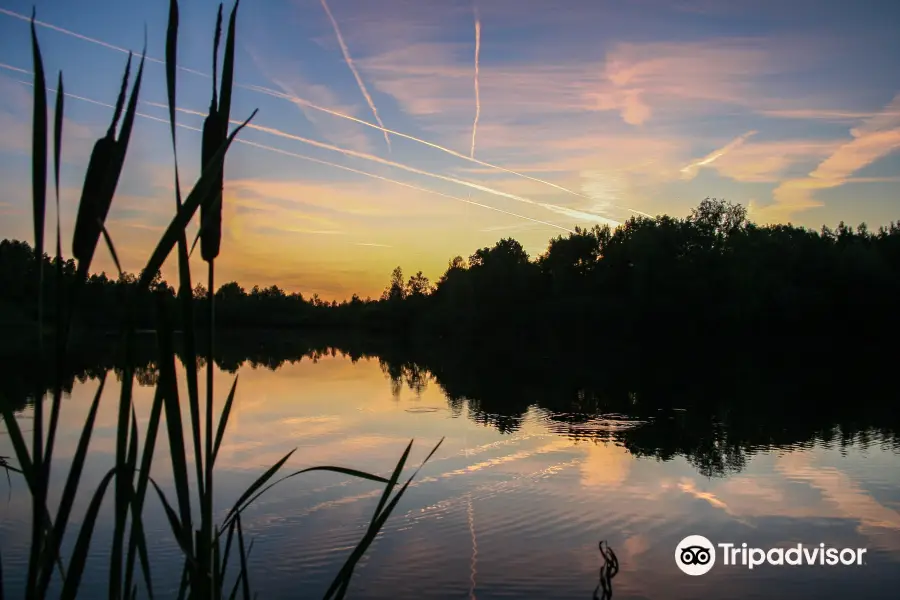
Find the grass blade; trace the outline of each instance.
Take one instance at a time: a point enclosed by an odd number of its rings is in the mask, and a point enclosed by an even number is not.
[[[61,148],[63,128],[64,102],[65,94],[61,70],[58,75],[57,92],[54,115],[54,178],[56,209],[56,245],[55,250],[56,270],[56,281],[55,334],[56,338],[55,349],[55,360],[56,374],[52,407],[43,459],[44,465],[42,476],[45,481],[49,482],[49,471],[61,407],[62,395],[61,383],[66,341],[64,335],[65,327],[64,323],[66,307],[64,302],[65,288],[61,251],[61,227],[59,182],[60,178]]]
[[[240,0],[236,0],[230,15],[223,64],[222,75],[221,92],[219,100],[219,112],[227,124],[230,120],[230,112],[232,100],[234,65],[235,44],[236,30],[236,18]]]
[[[142,512],[149,480],[149,475],[158,434],[163,402],[162,387],[157,385],[146,431],[146,438],[139,470],[136,489],[132,504],[132,532],[130,538],[128,554],[126,560],[126,578],[132,573],[136,550],[140,557],[142,570],[149,596],[153,598],[149,561],[147,555],[146,541],[143,535],[142,520]]]
[[[96,523],[97,518],[105,492],[112,478],[117,472],[120,467],[114,467],[104,475],[90,503],[77,539],[69,565],[67,576],[64,580],[62,592],[60,597],[64,600],[75,599],[82,578],[92,536]]]
[[[179,10],[177,0],[170,0],[168,17],[166,41],[166,56],[165,63],[169,117],[171,134],[174,147],[175,133],[175,117],[177,50],[177,45],[179,21]],[[177,167],[177,154],[176,156],[176,169]]]
[[[261,487],[277,472],[296,450],[296,448],[288,453],[274,465],[271,467],[252,484],[245,491],[231,509],[225,519],[226,524],[230,519],[253,493]]]
[[[100,377],[99,385],[88,411],[75,451],[72,458],[72,462],[60,500],[48,550],[49,554],[49,559],[55,561],[59,556],[59,551],[69,520],[85,462],[107,375],[105,371]],[[39,589],[44,593],[48,587],[50,582],[50,572],[44,572],[42,578]]]
[[[377,535],[417,474],[443,443],[443,437],[431,451],[409,479],[391,500],[386,504],[381,512],[376,512],[370,525],[365,535],[351,554],[325,594],[325,599],[328,600],[333,597],[340,599],[344,598],[354,569],[356,565]],[[401,470],[408,452],[405,452],[395,469],[395,474]],[[386,489],[391,487],[389,483]]]
[[[139,289],[146,289],[156,271],[160,269],[190,220],[205,197],[218,174],[222,170],[224,155],[236,135],[247,125],[258,111],[254,110],[250,117],[235,129],[215,155],[211,165],[204,166],[202,173],[195,186],[186,199],[159,242],[147,264],[138,283]]]
[[[33,222],[35,241],[35,255],[38,262],[38,314],[39,340],[43,338],[43,316],[42,307],[44,235],[46,203],[47,141],[47,92],[43,62],[35,26],[35,12],[33,8],[31,23],[31,41],[34,72],[33,120],[32,125],[32,196]],[[36,452],[35,463],[40,464],[40,453]]]
[[[117,142],[118,150],[115,178],[112,183],[112,189],[114,190],[116,186],[122,169],[136,114],[137,105],[141,86],[146,54],[146,38],[136,78],[125,113]]]
[[[317,466],[296,471],[277,480],[264,487],[248,500],[242,506],[237,512],[242,512],[246,507],[250,505],[270,489],[286,480],[305,473],[316,471],[327,471],[339,473],[363,479],[387,484],[389,480],[380,476],[353,469],[335,466]],[[228,519],[226,519],[225,523],[229,523]]]
[[[118,406],[118,418],[116,430],[116,463],[120,468],[117,474],[114,495],[114,530],[110,555],[109,598],[114,599],[119,597],[121,590],[124,535],[125,525],[133,489],[133,466],[128,464],[129,434],[129,418],[133,413],[133,388],[134,382],[133,363],[133,331],[131,311],[125,310],[124,335],[124,364]],[[126,306],[130,304],[130,300],[126,300]]]
[[[244,600],[250,600],[249,569],[248,571],[247,561],[248,553],[245,549],[243,534],[243,530],[240,515],[237,515],[236,519],[238,536],[238,543],[240,555],[240,562],[242,589]]]
[[[212,456],[211,463],[214,464],[226,429],[232,406],[236,390],[238,379],[236,375],[229,393],[221,415],[217,429]]]
[[[190,505],[186,458],[183,441],[184,437],[174,362],[175,358],[170,327],[166,321],[164,307],[160,305],[158,333],[160,364],[160,376],[158,385],[162,388],[163,400],[170,449],[170,453],[181,524],[187,535],[185,542],[190,550],[192,542],[191,507]]]
[[[189,579],[188,566],[186,562],[182,570],[182,574],[181,581],[179,587],[179,591],[177,596],[177,600],[185,600],[188,588]]]
[[[158,484],[150,477],[150,482],[153,486],[163,506],[168,521],[177,542],[185,554],[186,559],[190,562],[193,560],[193,554],[190,531],[189,527],[182,523],[174,509],[171,506]]]
[[[98,219],[98,224],[115,265],[120,278],[123,277],[123,273],[119,259],[113,243],[106,227],[104,223]]]
[[[44,322],[43,281],[44,232],[46,207],[47,135],[47,93],[43,63],[35,26],[35,14],[33,9],[31,24],[31,40],[34,71],[32,138],[32,201],[35,248],[37,299],[37,332],[38,347],[43,355]],[[47,488],[43,476],[43,390],[39,389],[35,395],[32,446],[35,475],[32,490],[32,522],[31,543],[27,579],[27,590],[34,591],[42,567],[39,560],[43,544],[43,520],[45,511]]]
[[[412,447],[414,440],[411,440],[397,464],[388,482],[376,508],[373,518],[376,518],[381,511],[394,488],[405,465],[407,459]]]
[[[30,491],[34,483],[34,470],[30,455],[21,430],[13,412],[7,403],[2,406],[3,416],[11,443],[16,454],[16,458],[19,464],[19,469],[25,479]]]
[[[213,52],[212,75],[212,100],[210,112],[215,112],[218,107],[217,89],[218,85],[218,67],[217,63],[218,57],[218,51],[221,37],[223,14],[223,6],[220,2],[218,9],[214,37]]]
[[[221,564],[219,569],[220,575],[220,581],[224,582],[228,564],[234,534],[236,526],[236,520],[232,520],[230,524],[228,525],[227,530],[226,542],[224,552],[221,559]],[[217,545],[222,532],[222,530],[218,530],[216,538]]]
[[[184,351],[189,360],[184,361],[187,378],[188,397],[191,421],[192,437],[199,496],[203,497],[205,493],[203,477],[203,456],[201,450],[199,397],[194,344],[192,289],[189,259],[184,230],[178,237],[178,258],[179,288],[178,297],[181,308],[182,329],[184,333]],[[179,22],[179,10],[177,0],[170,0],[166,42],[166,77],[170,130],[173,150],[176,202],[176,209],[180,210],[182,205],[176,143],[176,90],[177,46]]]

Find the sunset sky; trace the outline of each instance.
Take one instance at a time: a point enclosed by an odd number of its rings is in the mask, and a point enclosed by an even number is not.
[[[900,218],[900,2],[867,0],[479,0],[244,0],[239,9],[233,119],[242,120],[258,107],[254,128],[243,131],[227,160],[223,247],[218,281],[236,280],[246,287],[270,284],[330,299],[380,294],[396,264],[436,279],[451,259],[511,235],[534,256],[545,250],[548,239],[579,226],[614,225],[640,213],[684,216],[705,197],[724,198],[750,207],[750,218],[760,223],[787,222],[817,228],[843,221],[876,227]],[[146,24],[148,57],[137,122],[108,226],[127,271],[139,271],[174,210],[174,172],[165,105],[164,46],[167,0],[37,0],[38,33],[51,88],[62,69],[67,93],[61,214],[66,255],[83,177],[93,143],[107,129],[129,49],[140,52]],[[30,186],[31,57],[27,17],[31,2],[0,0],[0,236],[32,241]],[[200,125],[211,98],[211,51],[217,3],[207,0],[182,1],[178,80],[179,162],[182,185],[190,188],[198,174]],[[105,251],[98,253],[97,269],[114,269]]]

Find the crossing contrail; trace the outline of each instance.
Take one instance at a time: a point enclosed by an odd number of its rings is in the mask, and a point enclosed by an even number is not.
[[[321,0],[321,4],[327,15],[331,23],[342,53],[346,63],[353,75],[361,92],[369,106],[378,125],[382,128],[385,140],[390,152],[391,148],[390,139],[378,114],[375,104],[364,83],[355,65],[344,40],[339,27],[327,4],[326,0]]]
[[[266,87],[248,84],[234,83],[236,87],[282,99],[340,118],[346,119],[368,127],[430,147],[466,161],[552,187],[568,194],[591,200],[591,197],[552,182],[494,164],[483,161],[429,141],[375,124],[341,112],[321,106],[299,97]],[[130,50],[39,20],[35,20],[36,25],[91,43],[119,52],[128,54]],[[27,22],[31,22],[31,17],[0,7],[0,13]],[[209,79],[211,74],[178,65],[178,70]],[[611,207],[627,211],[644,216],[651,216],[641,211],[623,206],[610,204]],[[147,56],[148,62],[164,65],[165,61]]]
[[[333,145],[286,132],[276,128],[250,123],[244,127],[260,132],[309,145],[322,149],[400,169],[415,174],[440,180],[542,208],[578,219],[585,220],[592,220],[616,226],[621,223],[602,216],[548,203],[540,202],[474,182],[428,171],[366,153]],[[206,112],[183,108],[175,108],[179,112],[195,116],[206,117]],[[164,104],[152,102],[143,102],[148,105],[166,109]],[[241,121],[232,118],[231,124],[240,125]]]
[[[291,157],[342,170],[397,185],[421,192],[439,196],[482,208],[571,233],[575,231],[563,226],[523,215],[478,202],[410,184],[372,173],[316,158],[239,138],[235,138],[234,142],[286,156]],[[64,92],[66,97],[107,108],[114,109],[113,105],[68,92]],[[168,119],[158,117],[137,111],[136,116],[168,125]],[[183,129],[196,132],[202,132],[201,128],[188,125],[178,122],[176,126]],[[193,115],[203,115],[198,111],[176,108],[180,112]],[[164,104],[140,101],[141,104],[157,107],[166,107]],[[15,80],[19,83],[29,86],[33,86],[33,82]],[[24,69],[12,68],[27,74],[32,74]],[[48,91],[55,94],[57,90],[48,87]],[[0,63],[0,67],[7,68],[8,66]],[[232,123],[240,123],[232,119]]]
[[[471,146],[470,158],[474,158],[475,154],[477,128],[481,110],[479,82],[479,65],[481,38],[481,23],[476,6],[475,11],[475,66],[474,85],[476,110],[473,124]]]

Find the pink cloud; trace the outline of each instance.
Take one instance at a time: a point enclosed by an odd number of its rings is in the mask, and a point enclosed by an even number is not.
[[[900,107],[900,93],[883,110],[850,131],[853,139],[839,146],[806,177],[782,182],[773,192],[774,204],[760,208],[754,207],[754,218],[770,221],[789,219],[792,214],[823,205],[814,198],[814,191],[837,187],[852,181],[851,176],[856,172],[874,163],[900,148],[900,117],[897,112]]]

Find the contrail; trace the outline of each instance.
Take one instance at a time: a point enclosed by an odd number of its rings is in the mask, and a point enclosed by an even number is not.
[[[36,19],[34,23],[39,26],[94,44],[122,53],[128,54],[132,52],[131,50],[94,38],[45,22]],[[0,7],[0,14],[4,14],[30,23],[32,17],[18,13]],[[183,71],[208,78],[212,77],[203,72],[185,67],[179,66],[177,68]],[[165,65],[165,61],[147,56],[144,58],[148,62]]]
[[[391,183],[424,193],[432,194],[532,222],[571,233],[575,232],[563,226],[533,218],[478,202],[410,184],[364,171],[297,153],[292,152],[239,138],[235,138],[234,142],[275,153],[335,168],[360,175]],[[107,108],[114,109],[113,105],[74,94],[65,92],[66,97],[89,103]],[[161,118],[136,111],[137,116],[168,125],[168,119]],[[175,126],[195,132],[203,132],[200,128],[187,125],[179,122]],[[197,111],[176,108],[177,111],[193,115],[202,114]],[[156,107],[165,106],[161,104],[142,101],[140,103]],[[16,80],[17,82],[28,86],[33,86],[31,82]],[[49,93],[57,93],[56,89],[48,88]],[[0,62],[0,67],[6,67]]]
[[[397,169],[467,187],[473,189],[546,209],[561,214],[584,220],[598,220],[616,225],[621,223],[601,216],[547,203],[538,202],[527,198],[466,180],[430,172],[380,157],[291,134],[275,128],[249,123],[246,128],[309,145],[322,149],[340,153],[344,155],[374,162]],[[205,112],[182,108],[175,108],[180,112],[191,115],[205,117]],[[166,109],[164,104],[152,102],[143,102],[148,105]],[[231,124],[240,125],[241,121],[232,118]],[[562,228],[567,231],[572,230]]]
[[[346,119],[383,132],[428,146],[458,158],[486,167],[549,186],[572,195],[591,200],[591,197],[552,182],[535,177],[471,157],[435,143],[372,123],[344,113],[315,104],[307,100],[266,87],[248,84],[235,83],[236,87],[287,100],[336,117]],[[44,22],[36,20],[34,24],[122,53],[130,53],[127,49]],[[1,8],[0,13],[28,22],[32,19],[28,16]],[[209,79],[211,75],[192,69],[178,65],[176,69]],[[644,216],[651,216],[635,209],[611,204],[609,206]],[[147,56],[146,61],[164,65],[164,61]]]
[[[369,106],[377,123],[382,129],[389,151],[391,151],[391,146],[390,139],[379,116],[373,100],[356,68],[340,30],[338,25],[327,4],[326,0],[321,0],[322,6],[331,22],[334,31],[345,61],[353,75],[361,92]]]
[[[474,158],[475,154],[476,139],[477,127],[480,115],[481,107],[480,100],[479,77],[479,64],[481,37],[481,24],[476,5],[475,12],[475,67],[474,84],[476,111],[473,124],[471,146],[470,158]]]
[[[686,166],[680,170],[685,179],[692,179],[696,174],[700,167],[710,164],[716,160],[744,143],[750,137],[758,133],[751,130],[739,136],[723,147],[712,152],[705,157]]]

